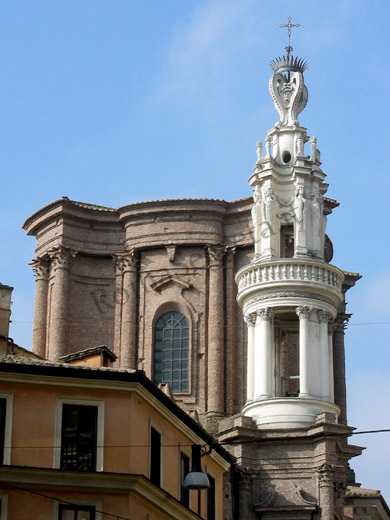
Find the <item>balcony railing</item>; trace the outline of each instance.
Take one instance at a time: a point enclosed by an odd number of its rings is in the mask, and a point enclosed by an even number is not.
[[[284,282],[296,282],[304,284],[326,286],[340,292],[345,275],[337,268],[328,264],[309,260],[299,259],[284,259],[270,262],[247,265],[237,273],[236,278],[239,293],[249,288],[253,288],[274,283],[277,285],[284,285]]]

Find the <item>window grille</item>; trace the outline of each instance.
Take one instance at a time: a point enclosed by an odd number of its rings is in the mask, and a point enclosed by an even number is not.
[[[156,384],[163,383],[168,383],[172,391],[176,393],[185,392],[189,392],[189,328],[188,321],[184,315],[176,311],[172,311],[164,314],[158,319],[155,328],[154,351],[154,381]]]
[[[62,414],[61,454],[61,469],[75,471],[96,471],[97,430],[97,416],[98,408],[95,406],[91,406],[64,404]]]

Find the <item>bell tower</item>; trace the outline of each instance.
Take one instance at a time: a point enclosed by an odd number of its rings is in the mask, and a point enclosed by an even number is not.
[[[308,102],[308,91],[304,81],[304,73],[309,65],[303,59],[293,56],[289,38],[286,55],[270,61],[273,73],[269,81],[269,89],[280,118],[267,133],[264,144],[257,142],[257,159],[248,182],[253,190],[253,213],[254,249],[252,261],[236,272],[237,300],[242,310],[247,329],[246,386],[246,401],[240,414],[224,420],[220,423],[219,441],[229,446],[237,461],[240,512],[244,518],[288,518],[333,520],[342,517],[349,458],[361,454],[361,448],[347,444],[346,439],[354,429],[346,426],[344,343],[339,331],[350,316],[345,313],[345,293],[361,276],[343,271],[329,263],[332,257],[332,244],[326,234],[327,217],[339,203],[325,197],[328,187],[321,164],[316,138],[307,136],[307,129],[299,124],[298,117]],[[293,27],[289,17],[288,32]]]
[[[344,276],[342,271],[325,261],[326,219],[324,208],[324,195],[329,187],[324,181],[326,176],[320,167],[320,154],[314,137],[310,139],[310,153],[305,156],[305,144],[309,140],[306,129],[299,124],[298,116],[306,106],[308,93],[303,74],[308,65],[305,61],[289,54],[270,63],[274,72],[269,82],[269,89],[280,119],[266,135],[264,155],[262,143],[257,143],[257,161],[249,181],[254,190],[254,205],[252,210],[255,244],[253,261],[237,273],[238,301],[243,310],[248,329],[247,380],[247,400],[242,414],[253,418],[261,428],[292,428],[312,424],[318,414],[325,412],[338,417],[340,410],[334,403],[334,389],[332,326],[343,298],[342,287]]]

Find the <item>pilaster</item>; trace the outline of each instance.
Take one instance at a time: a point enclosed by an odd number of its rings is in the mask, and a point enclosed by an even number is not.
[[[335,485],[334,478],[334,470],[330,464],[323,464],[318,470],[317,472],[319,484],[319,498],[321,510],[321,520],[334,520],[334,510],[335,496],[334,489]]]
[[[209,262],[208,319],[208,398],[207,413],[208,417],[213,416],[224,416],[224,396],[225,384],[224,377],[225,373],[224,360],[224,306],[223,289],[224,285],[223,266],[224,249],[220,246],[209,245],[207,250]]]
[[[330,313],[323,310],[317,310],[317,315],[319,324],[320,360],[319,358],[320,366],[320,378],[321,398],[330,400],[330,369],[329,371],[330,363],[330,357],[328,331],[328,323],[332,316]]]
[[[50,251],[49,256],[51,263],[51,271],[50,276],[53,280],[53,284],[51,294],[51,306],[49,332],[49,341],[47,357],[52,361],[56,361],[62,356],[67,354],[66,333],[68,318],[68,302],[69,270],[71,262],[77,253],[60,245]]]
[[[116,269],[122,273],[121,294],[117,306],[120,306],[120,310],[116,309],[117,328],[116,333],[119,334],[119,319],[121,319],[120,338],[120,368],[137,369],[137,324],[138,320],[137,313],[137,270],[139,254],[135,248],[120,254],[120,259]],[[118,272],[117,276],[120,276]]]
[[[47,259],[38,258],[35,259],[29,264],[33,271],[36,279],[34,309],[34,318],[32,342],[32,347],[33,353],[43,358],[46,358],[47,324],[48,292],[49,275],[50,271],[50,265]]]
[[[347,412],[346,389],[345,366],[345,354],[344,337],[345,331],[350,315],[348,314],[338,314],[335,320],[333,336],[333,356],[334,378],[334,397],[335,403],[339,406],[341,411],[339,419],[339,424],[347,424]]]
[[[227,248],[225,254],[225,283],[226,305],[226,320],[229,325],[225,330],[225,366],[226,374],[225,378],[226,384],[226,415],[232,415],[237,412],[236,407],[237,391],[237,342],[236,319],[236,287],[234,279],[235,273],[235,247],[231,248]]]

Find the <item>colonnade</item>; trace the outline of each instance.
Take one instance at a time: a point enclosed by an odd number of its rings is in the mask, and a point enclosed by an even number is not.
[[[334,393],[332,325],[333,315],[329,312],[322,309],[316,309],[307,305],[299,305],[294,309],[299,319],[299,376],[300,398],[312,398],[325,400],[330,402],[334,402]],[[263,400],[281,396],[276,395],[275,375],[275,349],[279,347],[274,342],[274,330],[273,317],[279,308],[264,307],[246,315],[245,319],[248,329],[247,370],[247,401]]]

